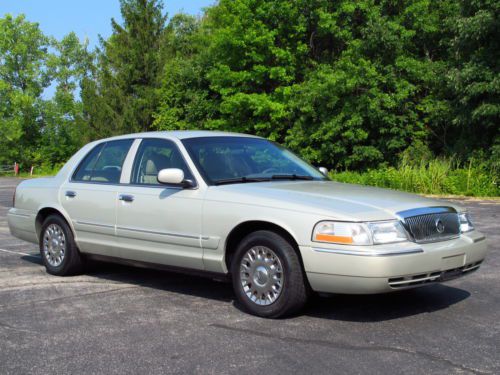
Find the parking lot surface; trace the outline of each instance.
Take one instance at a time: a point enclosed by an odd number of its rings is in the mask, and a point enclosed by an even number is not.
[[[280,320],[268,320],[246,315],[235,302],[231,284],[200,277],[101,263],[91,264],[85,275],[61,278],[46,274],[36,245],[17,240],[9,234],[5,217],[18,179],[0,178],[0,374],[164,374],[169,373],[226,374],[286,374],[290,373],[331,374],[353,373],[366,374],[410,373],[415,374],[500,374],[500,205],[498,201],[464,201],[478,228],[487,235],[491,253],[478,272],[444,284],[434,284],[418,289],[379,296],[343,296],[315,297],[299,317]]]

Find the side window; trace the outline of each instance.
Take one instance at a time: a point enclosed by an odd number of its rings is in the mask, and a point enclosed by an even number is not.
[[[157,178],[158,172],[163,169],[172,168],[177,168],[183,170],[186,179],[193,179],[192,175],[176,145],[171,141],[160,139],[143,139],[136,155],[133,168],[131,183],[143,185],[159,185]]]
[[[105,143],[101,143],[93,148],[85,157],[80,163],[72,177],[72,181],[89,181],[94,167],[96,163],[102,149]]]
[[[133,141],[131,138],[126,140],[122,140],[106,142],[97,153],[97,155],[94,154],[94,149],[82,162],[72,180],[79,181],[83,181],[109,183],[119,183],[121,174],[122,166],[125,158]]]

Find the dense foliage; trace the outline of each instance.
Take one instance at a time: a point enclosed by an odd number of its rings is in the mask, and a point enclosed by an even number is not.
[[[492,0],[295,0],[220,0],[200,17],[179,14],[166,18],[161,0],[121,0],[122,25],[112,20],[113,34],[92,52],[72,34],[58,41],[44,35],[36,23],[7,15],[0,19],[0,164],[19,162],[52,165],[65,161],[75,149],[89,140],[110,135],[139,131],[181,129],[216,129],[257,134],[285,144],[313,163],[340,170],[397,169],[405,159],[418,160],[421,154],[453,158],[464,165],[472,159],[484,161],[489,174],[498,173],[500,154],[500,41],[499,2]],[[51,85],[56,87],[54,97],[46,98],[42,92]]]
[[[367,185],[400,190],[417,193],[436,195],[460,195],[480,197],[500,197],[500,189],[498,168],[496,173],[487,165],[471,158],[464,166],[452,159],[437,158],[432,160],[409,164],[402,162],[397,168],[387,167],[360,172],[356,171],[344,171],[330,174],[332,179],[341,182]]]

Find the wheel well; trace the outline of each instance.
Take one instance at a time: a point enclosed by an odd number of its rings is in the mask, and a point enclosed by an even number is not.
[[[259,230],[266,230],[274,232],[285,238],[293,247],[297,253],[302,267],[304,269],[302,258],[296,241],[292,235],[285,229],[280,226],[270,222],[262,221],[247,221],[236,226],[229,234],[226,241],[225,261],[227,269],[231,270],[231,262],[237,247],[241,240],[249,234]]]
[[[56,209],[49,207],[47,207],[40,210],[37,215],[35,222],[36,234],[37,232],[38,237],[40,237],[40,233],[42,228],[43,223],[47,217],[54,214],[59,215],[62,219],[66,221],[64,217],[61,213],[61,212]]]

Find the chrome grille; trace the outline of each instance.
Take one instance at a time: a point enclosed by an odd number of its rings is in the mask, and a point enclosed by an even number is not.
[[[454,209],[447,207],[431,207],[427,208],[407,211],[399,213],[403,220],[403,223],[413,238],[415,242],[420,243],[442,241],[458,237],[460,234],[460,225],[458,215]]]

